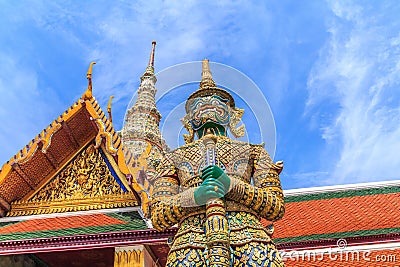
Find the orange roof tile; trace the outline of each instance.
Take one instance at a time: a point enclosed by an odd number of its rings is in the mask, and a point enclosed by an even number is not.
[[[127,222],[102,214],[94,214],[92,215],[68,216],[51,218],[35,219],[24,221],[10,225],[0,228],[0,234],[16,233],[21,232],[32,232],[50,230],[57,230],[71,228],[75,228],[95,226],[100,226],[116,224],[127,224]]]
[[[284,238],[313,235],[356,231],[380,229],[391,228],[400,228],[400,210],[398,206],[398,201],[400,198],[400,193],[390,193],[388,194],[377,194],[373,195],[325,199],[286,203],[286,212],[284,218],[274,224],[275,228],[274,238]]]

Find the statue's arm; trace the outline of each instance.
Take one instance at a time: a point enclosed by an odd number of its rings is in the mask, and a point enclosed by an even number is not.
[[[171,227],[176,224],[195,206],[194,197],[193,198],[195,188],[188,188],[181,192],[179,181],[175,167],[169,163],[168,159],[164,159],[161,165],[160,177],[156,179],[154,186],[152,197],[151,212],[151,219],[153,226],[156,230],[164,230]]]
[[[280,182],[279,174],[283,167],[281,163],[274,164],[265,150],[266,149],[260,148],[260,151],[255,158],[253,175],[254,181],[254,186],[236,178],[231,178],[230,190],[227,194],[227,197],[245,205],[253,210],[265,218],[271,221],[275,221],[280,219],[283,217],[285,210],[283,193]]]

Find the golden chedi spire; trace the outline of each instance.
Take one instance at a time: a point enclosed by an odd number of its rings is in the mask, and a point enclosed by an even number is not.
[[[82,94],[82,99],[85,100],[89,100],[93,98],[92,89],[92,69],[94,64],[96,64],[96,62],[91,62],[87,73],[88,85],[87,89],[83,95]]]
[[[152,47],[149,59],[148,65],[144,73],[141,77],[141,81],[140,85],[138,89],[138,96],[136,101],[133,107],[131,108],[134,113],[140,113],[144,110],[149,110],[156,119],[156,123],[157,129],[161,119],[161,115],[156,107],[155,99],[156,89],[155,85],[157,81],[156,77],[154,73],[154,61],[156,41],[152,41]]]
[[[163,152],[170,150],[162,136],[159,126],[161,115],[156,106],[155,96],[157,91],[155,84],[157,80],[154,71],[154,59],[156,42],[153,41],[148,65],[145,72],[141,77],[140,85],[137,91],[137,99],[133,106],[128,109],[125,115],[125,122],[122,131],[121,139],[123,144],[126,164],[137,183],[142,186],[145,193],[150,197],[152,190],[152,186],[155,180],[158,176],[156,170],[158,163],[162,162]]]
[[[154,71],[155,41],[153,41],[148,65],[145,72],[141,77],[140,85],[137,91],[137,99],[133,106],[128,109],[125,117],[125,121],[122,132],[122,141],[125,149],[125,153],[130,153],[133,157],[126,155],[126,158],[139,158],[147,154],[146,149],[150,143],[151,145],[151,157],[156,157],[160,156],[162,151],[169,149],[162,137],[159,125],[161,119],[161,115],[156,106],[155,96],[157,91],[155,84],[157,80]],[[133,170],[134,162],[127,162],[127,167]],[[149,173],[148,177],[149,181],[153,178]],[[148,168],[152,168],[151,164],[149,164]],[[150,157],[148,160],[152,160]]]
[[[159,128],[159,124],[161,119],[161,115],[157,109],[155,99],[156,89],[155,85],[156,79],[154,72],[154,59],[156,42],[153,41],[148,65],[145,72],[141,77],[141,82],[137,92],[137,99],[133,106],[127,111],[124,128],[126,135],[130,141],[137,139],[149,139],[157,144],[161,149],[161,134]],[[126,140],[128,144],[129,140]]]

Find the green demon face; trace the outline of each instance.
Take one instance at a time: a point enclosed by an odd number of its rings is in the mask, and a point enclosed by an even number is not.
[[[221,126],[226,128],[229,123],[230,119],[230,112],[229,107],[227,104],[227,100],[215,95],[200,98],[196,98],[190,103],[188,113],[190,121],[194,130],[196,131],[201,128],[207,123],[213,123]]]

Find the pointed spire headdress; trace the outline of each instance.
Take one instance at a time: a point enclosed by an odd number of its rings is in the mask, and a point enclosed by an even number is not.
[[[232,108],[230,112],[231,117],[228,125],[232,133],[236,138],[241,137],[245,135],[245,128],[244,124],[237,126],[241,120],[245,109],[236,108],[234,99],[230,93],[222,88],[218,88],[213,80],[209,65],[209,60],[205,58],[202,62],[202,79],[200,83],[199,89],[197,90],[189,96],[186,102],[185,108],[187,113],[181,120],[185,128],[189,134],[183,134],[186,143],[192,142],[194,138],[194,131],[190,122],[189,113],[189,109],[190,104],[193,99],[215,95],[227,100],[227,104]]]
[[[185,106],[187,112],[190,103],[192,99],[214,95],[220,96],[224,99],[228,100],[228,105],[233,108],[235,107],[235,103],[233,98],[231,94],[227,91],[221,88],[218,88],[213,80],[209,65],[209,60],[205,58],[202,62],[202,80],[201,80],[199,89],[197,90],[189,96]]]

